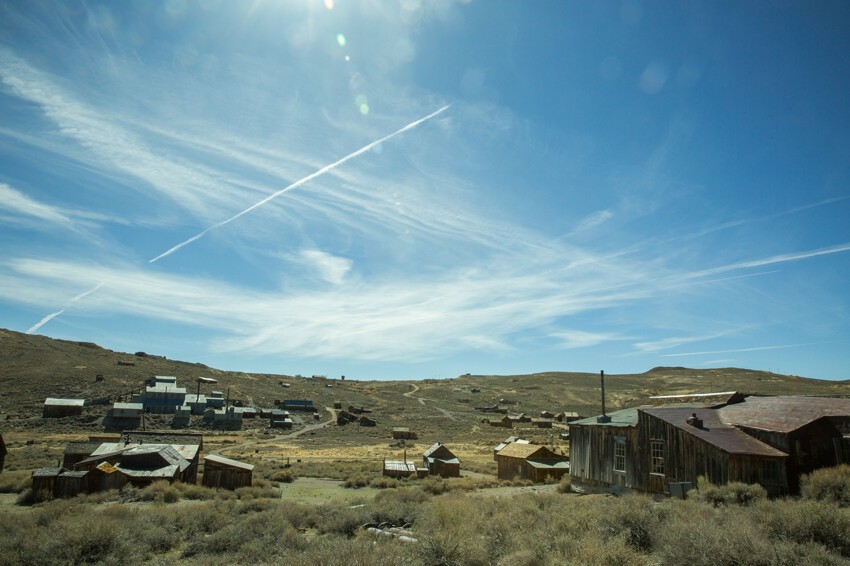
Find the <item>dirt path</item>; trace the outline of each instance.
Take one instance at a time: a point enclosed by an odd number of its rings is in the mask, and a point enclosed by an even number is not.
[[[420,390],[419,386],[415,384],[411,383],[412,390],[402,395],[405,397],[416,399],[420,404],[424,406],[426,405],[425,401],[430,401],[436,403],[436,400],[427,398],[417,397],[413,395]],[[439,412],[449,419],[453,421],[457,421],[458,420],[453,413],[439,406],[433,407]]]
[[[306,433],[320,429],[335,423],[336,421],[336,411],[331,407],[323,407],[329,412],[331,416],[328,420],[323,422],[305,425],[302,429],[286,434],[277,435],[270,439],[254,440],[239,444],[223,447],[210,452],[210,454],[223,455],[222,452],[227,452],[246,449],[254,446],[276,442],[297,437]]]

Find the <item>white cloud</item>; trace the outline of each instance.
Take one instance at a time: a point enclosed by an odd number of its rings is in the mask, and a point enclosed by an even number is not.
[[[73,228],[73,220],[60,208],[39,202],[23,193],[4,183],[0,183],[0,210],[5,210],[15,215],[19,215],[44,221],[53,225],[58,225],[67,228]],[[17,220],[14,216],[7,220]]]
[[[321,278],[330,283],[337,285],[342,283],[351,269],[353,264],[352,260],[342,257],[336,256],[320,250],[303,250],[298,254],[301,261],[313,269]]]
[[[609,210],[602,210],[594,213],[581,220],[575,228],[573,232],[577,233],[587,231],[600,225],[610,220],[615,215]]]
[[[600,333],[580,331],[569,330],[551,334],[552,337],[557,338],[560,342],[560,347],[568,349],[572,349],[589,347],[611,341],[622,340],[623,338],[617,334],[607,333]]]

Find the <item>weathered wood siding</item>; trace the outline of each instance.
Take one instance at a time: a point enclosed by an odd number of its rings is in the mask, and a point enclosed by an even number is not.
[[[638,445],[644,447],[635,463],[635,488],[653,493],[667,493],[669,482],[690,482],[696,484],[698,476],[704,476],[711,482],[719,485],[731,482],[761,483],[773,494],[785,493],[788,489],[787,477],[781,459],[745,454],[731,454],[663,420],[641,411],[637,439]],[[661,440],[663,447],[663,474],[652,473],[652,463],[651,442]],[[774,479],[765,477],[764,468],[766,459],[777,463],[778,477]]]
[[[635,487],[636,479],[635,464],[642,456],[638,450],[636,428],[629,426],[603,426],[570,424],[570,467],[572,481],[579,486],[606,489],[610,488],[614,491],[631,489]],[[625,471],[614,471],[614,457],[615,445],[618,440],[625,442]]]

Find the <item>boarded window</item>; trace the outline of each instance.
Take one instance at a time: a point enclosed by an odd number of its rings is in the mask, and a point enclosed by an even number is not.
[[[625,440],[617,439],[614,444],[614,471],[625,472],[626,458],[626,447]]]
[[[653,440],[650,442],[651,446],[651,465],[650,469],[652,474],[664,475],[664,443],[660,440]]]

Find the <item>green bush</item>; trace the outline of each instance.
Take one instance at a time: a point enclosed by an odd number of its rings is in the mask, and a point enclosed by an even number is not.
[[[708,503],[715,507],[723,505],[737,505],[746,506],[767,498],[767,491],[759,484],[747,484],[739,482],[732,482],[719,486],[711,483],[703,476],[699,476],[697,483],[697,489],[689,492],[688,497]]]
[[[290,468],[285,469],[274,472],[271,476],[271,480],[276,482],[285,483],[292,483],[299,476]]]
[[[800,481],[802,498],[835,503],[841,506],[850,506],[850,465],[842,464],[836,467],[820,469],[802,476]]]
[[[606,506],[607,508],[599,520],[599,528],[605,540],[620,536],[627,545],[639,551],[648,551],[652,548],[655,536],[665,519],[664,507],[657,505],[649,497],[634,495],[615,499]]]
[[[567,493],[571,493],[571,477],[569,474],[565,474],[561,479],[558,484],[557,489],[558,493],[562,493],[563,494]]]
[[[817,501],[782,500],[758,507],[758,521],[764,525],[773,538],[800,544],[816,543],[842,555],[850,557],[850,511],[831,505],[826,505]]]

